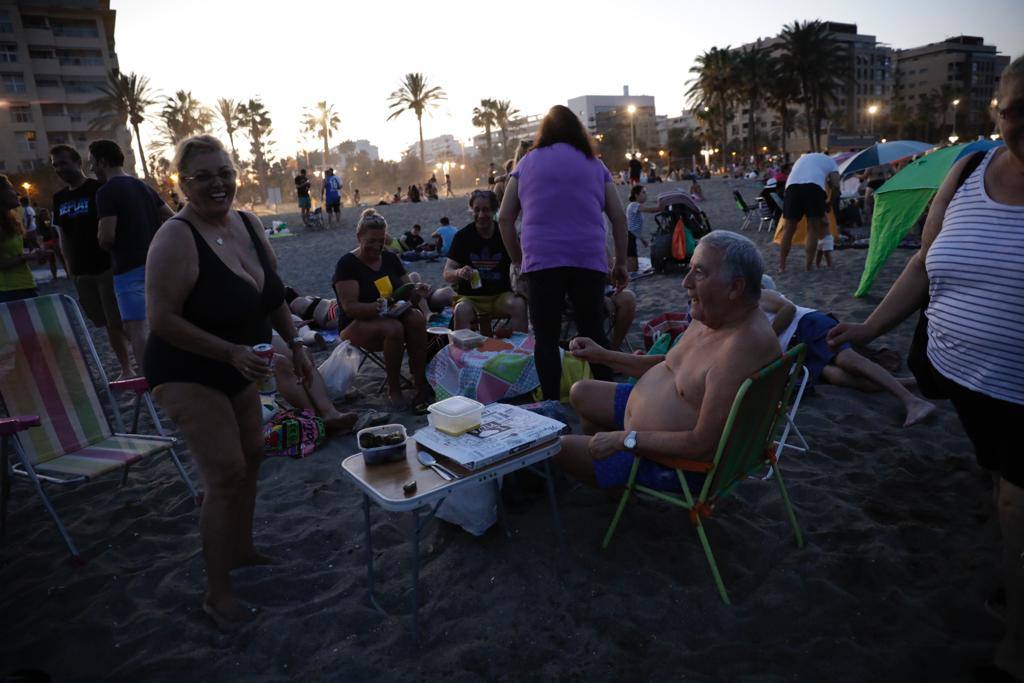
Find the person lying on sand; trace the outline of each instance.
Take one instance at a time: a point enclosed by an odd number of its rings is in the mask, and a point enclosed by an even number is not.
[[[801,343],[806,343],[805,365],[813,382],[821,380],[836,386],[848,387],[870,392],[885,390],[900,400],[905,410],[904,428],[922,422],[936,409],[935,405],[912,394],[905,385],[916,383],[914,378],[896,378],[883,368],[857,352],[848,343],[831,350],[826,339],[829,331],[839,324],[837,320],[816,310],[795,305],[766,282],[759,305],[767,316],[783,348]]]
[[[639,377],[636,386],[588,379],[574,383],[570,393],[571,404],[579,415],[586,435],[562,436],[562,450],[554,459],[571,475],[590,485],[607,488],[625,485],[635,454],[710,460],[724,427],[736,393],[745,378],[777,358],[782,350],[769,322],[758,307],[764,263],[753,242],[737,233],[716,231],[701,240],[692,258],[689,271],[681,283],[691,297],[692,322],[678,343],[664,356],[640,356],[604,349],[588,338],[575,338],[569,346],[573,355],[589,362],[603,364],[622,374]],[[679,485],[675,471],[646,459],[641,462],[637,482],[656,489],[678,491]]]
[[[285,297],[293,314],[303,321],[309,321],[313,328],[324,330],[332,330],[337,328],[338,312],[337,300],[333,298],[324,298],[299,294],[293,287],[285,286]],[[429,291],[424,298],[414,291],[409,292],[410,302],[419,307],[424,314],[429,318],[432,313],[440,312],[452,304],[455,293],[449,286],[434,288],[429,286]],[[418,272],[408,272],[411,284],[420,284],[422,280]],[[403,293],[402,287],[395,292],[396,297]],[[300,329],[300,337],[304,333]]]

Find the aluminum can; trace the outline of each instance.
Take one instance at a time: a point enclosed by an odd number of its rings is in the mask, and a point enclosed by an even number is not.
[[[377,299],[377,305],[380,316],[386,314],[388,310],[388,300],[382,297]]]
[[[259,381],[258,388],[260,394],[266,396],[274,396],[277,390],[276,383],[276,379],[273,373],[274,359],[274,350],[272,344],[256,344],[252,348],[255,353],[262,358],[266,359],[267,364],[271,372],[267,377]]]
[[[470,277],[470,285],[472,289],[478,289],[482,287],[482,282],[480,273],[478,269],[473,269],[472,273]]]

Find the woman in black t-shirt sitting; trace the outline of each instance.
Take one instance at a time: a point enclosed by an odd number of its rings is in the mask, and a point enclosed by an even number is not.
[[[383,352],[390,400],[395,408],[406,407],[401,391],[400,369],[404,350],[409,350],[409,365],[417,390],[412,406],[416,412],[423,412],[434,399],[434,394],[425,377],[428,339],[425,316],[414,306],[395,317],[387,313],[381,314],[378,299],[390,300],[395,292],[410,280],[398,256],[384,249],[387,227],[384,217],[371,208],[363,211],[356,230],[359,246],[338,261],[332,283],[339,304],[339,329],[342,338],[364,349]],[[416,284],[413,297],[429,293],[429,285]]]

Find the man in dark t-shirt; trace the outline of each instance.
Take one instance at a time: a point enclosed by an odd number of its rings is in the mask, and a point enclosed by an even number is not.
[[[104,183],[96,192],[99,245],[110,252],[113,271],[114,287],[122,320],[131,343],[137,365],[141,365],[148,333],[145,303],[145,264],[149,246],[156,231],[162,223],[173,216],[173,212],[154,189],[142,181],[128,175],[123,170],[124,155],[117,143],[110,140],[96,140],[89,144],[90,163],[98,179]]]
[[[425,241],[421,234],[421,226],[418,224],[414,224],[410,231],[405,232],[401,241],[406,251],[412,251],[419,252],[423,250],[423,246]]]
[[[295,182],[298,205],[301,211],[302,219],[304,225],[308,223],[311,206],[311,202],[310,191],[311,181],[308,176],[307,169],[301,169],[299,175],[295,177],[294,182]]]
[[[443,274],[445,280],[455,286],[456,292],[453,320],[455,329],[469,328],[481,316],[492,318],[509,318],[501,327],[498,334],[508,334],[515,331],[528,331],[526,302],[513,293],[510,276],[511,260],[504,246],[494,217],[499,205],[494,192],[487,190],[475,190],[470,197],[470,208],[475,220],[457,232],[452,240]]]
[[[83,175],[82,158],[76,149],[68,145],[59,144],[50,149],[51,165],[58,176],[67,186],[53,196],[53,223],[58,232],[66,270],[76,289],[79,303],[85,314],[96,327],[106,328],[111,347],[121,367],[121,379],[133,375],[126,338],[115,295],[109,254],[99,246],[97,235],[98,225],[95,196],[101,182]]]
[[[641,162],[636,154],[633,154],[628,163],[630,181],[632,185],[639,185],[643,167]]]

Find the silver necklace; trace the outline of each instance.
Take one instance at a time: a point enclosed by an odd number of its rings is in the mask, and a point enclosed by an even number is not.
[[[215,240],[218,245],[223,246],[224,242],[224,241],[223,237],[217,237]]]

